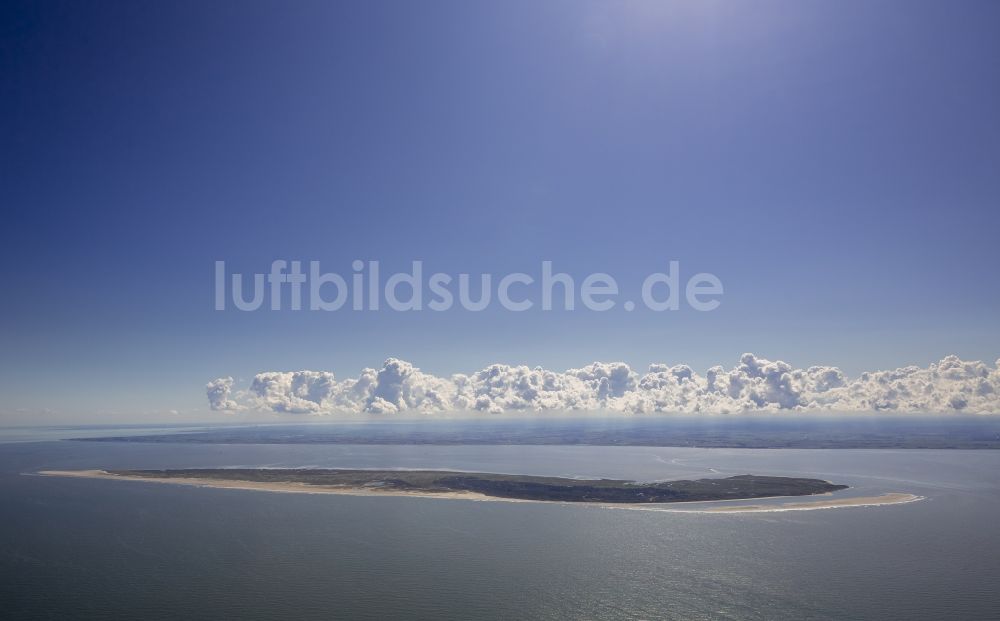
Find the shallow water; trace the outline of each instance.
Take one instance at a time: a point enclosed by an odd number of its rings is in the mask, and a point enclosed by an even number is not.
[[[148,618],[471,618],[882,619],[991,618],[998,608],[1000,481],[1000,451],[772,450],[617,447],[476,446],[215,445],[25,442],[0,446],[0,600],[7,618]],[[219,466],[429,468],[647,480],[753,474],[813,476],[853,486],[836,497],[901,492],[923,495],[927,500],[904,505],[780,513],[698,514],[613,510],[565,504],[445,501],[436,499],[284,494],[99,480],[62,479],[22,475],[44,469],[215,467]]]

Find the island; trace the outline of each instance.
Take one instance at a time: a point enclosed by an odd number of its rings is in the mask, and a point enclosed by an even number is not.
[[[651,482],[640,482],[610,479],[588,479],[434,470],[411,470],[224,468],[217,469],[46,471],[40,474],[122,479],[230,488],[327,493],[436,496],[531,501],[619,504],[638,504],[740,500],[775,497],[827,494],[849,487],[818,479],[745,474],[731,477]]]

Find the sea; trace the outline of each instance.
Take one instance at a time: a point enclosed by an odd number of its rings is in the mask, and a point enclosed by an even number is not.
[[[138,432],[106,429],[16,430],[0,434],[0,617],[7,619],[778,619],[998,619],[1000,609],[1000,451],[944,449],[756,449],[577,446],[234,444],[75,442],[64,438]],[[837,497],[904,492],[924,499],[900,505],[783,511],[780,500],[752,501],[775,506],[773,511],[749,513],[631,510],[577,504],[489,502],[449,499],[299,494],[37,476],[40,469],[318,467],[439,469],[647,481],[752,474],[816,477],[852,486]]]

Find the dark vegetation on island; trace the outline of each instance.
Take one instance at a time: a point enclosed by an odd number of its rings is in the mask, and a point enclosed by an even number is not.
[[[632,503],[659,503],[747,499],[781,496],[801,496],[833,492],[848,487],[817,479],[750,475],[743,475],[721,478],[644,483],[607,479],[588,480],[553,477],[444,471],[351,470],[340,469],[173,469],[169,470],[120,470],[108,472],[118,475],[155,478],[188,478],[269,483],[295,483],[321,486],[407,492],[474,492],[494,497],[513,499],[570,502]]]

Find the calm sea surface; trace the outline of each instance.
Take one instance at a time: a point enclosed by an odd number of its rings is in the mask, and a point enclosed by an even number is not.
[[[3,618],[240,619],[422,618],[587,619],[995,619],[1000,612],[1000,451],[918,450],[764,450],[622,447],[472,446],[223,445],[33,442],[0,443],[0,614]],[[853,486],[843,496],[905,491],[927,497],[925,501],[895,506],[730,515],[619,510],[570,505],[292,494],[198,488],[122,481],[64,479],[24,475],[42,469],[216,467],[222,466],[424,468],[653,480],[752,473],[814,476]]]

